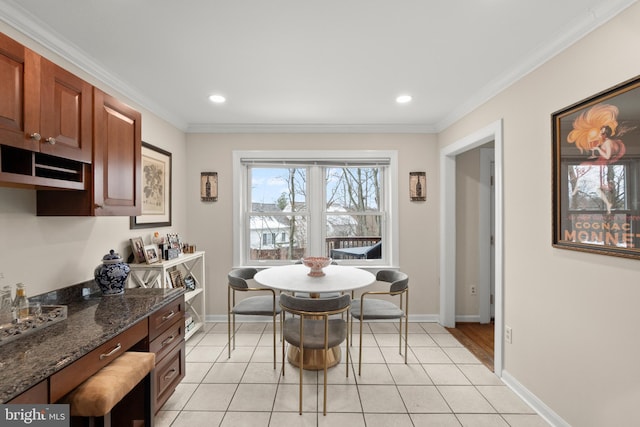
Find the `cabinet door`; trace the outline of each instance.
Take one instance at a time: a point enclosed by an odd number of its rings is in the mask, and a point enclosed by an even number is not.
[[[40,108],[41,120],[40,133],[42,137],[40,151],[44,153],[91,164],[92,144],[92,86],[85,81],[47,60],[42,57],[41,62],[41,97]]]
[[[94,87],[94,187],[95,215],[141,215],[141,114],[125,104]]]
[[[39,143],[37,139],[29,138],[30,133],[39,133],[39,106],[38,102],[39,94],[39,56],[5,35],[0,33],[0,138],[2,144],[34,151],[39,151]]]

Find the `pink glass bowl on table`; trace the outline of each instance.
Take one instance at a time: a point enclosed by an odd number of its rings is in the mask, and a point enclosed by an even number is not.
[[[310,269],[308,276],[315,277],[321,277],[325,275],[323,269],[331,264],[332,259],[328,257],[303,257],[302,260],[303,264]]]

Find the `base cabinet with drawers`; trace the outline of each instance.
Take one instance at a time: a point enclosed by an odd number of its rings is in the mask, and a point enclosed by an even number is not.
[[[185,307],[184,296],[149,316],[149,338],[148,351],[156,354],[155,381],[156,394],[155,411],[159,411],[166,401],[173,393],[176,387],[185,376],[185,359],[186,353],[184,335],[185,324],[184,319]]]
[[[153,352],[157,356],[154,372],[154,399],[150,404],[153,412],[157,413],[173,393],[176,387],[185,376],[185,295],[180,295],[157,310],[133,324],[115,336],[107,340],[91,351],[69,365],[55,372],[45,379],[5,403],[35,404],[56,403],[103,367],[127,351]],[[145,404],[143,387],[139,385],[120,403],[112,410],[112,419],[142,419]],[[117,422],[113,425],[124,425]]]

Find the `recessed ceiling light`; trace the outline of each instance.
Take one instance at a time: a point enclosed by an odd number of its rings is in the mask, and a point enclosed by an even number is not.
[[[410,95],[401,95],[396,98],[396,102],[401,104],[408,103],[412,100],[412,96]]]
[[[223,103],[227,100],[226,99],[224,96],[216,94],[209,96],[209,100],[214,103],[221,104],[219,103]]]

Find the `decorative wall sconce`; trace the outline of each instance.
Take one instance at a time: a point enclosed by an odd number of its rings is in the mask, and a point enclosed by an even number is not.
[[[201,188],[200,192],[201,196],[201,201],[208,202],[217,201],[218,197],[218,177],[217,172],[201,172]]]
[[[426,201],[427,186],[426,183],[426,172],[410,172],[410,177],[409,181],[410,187],[410,201]]]

